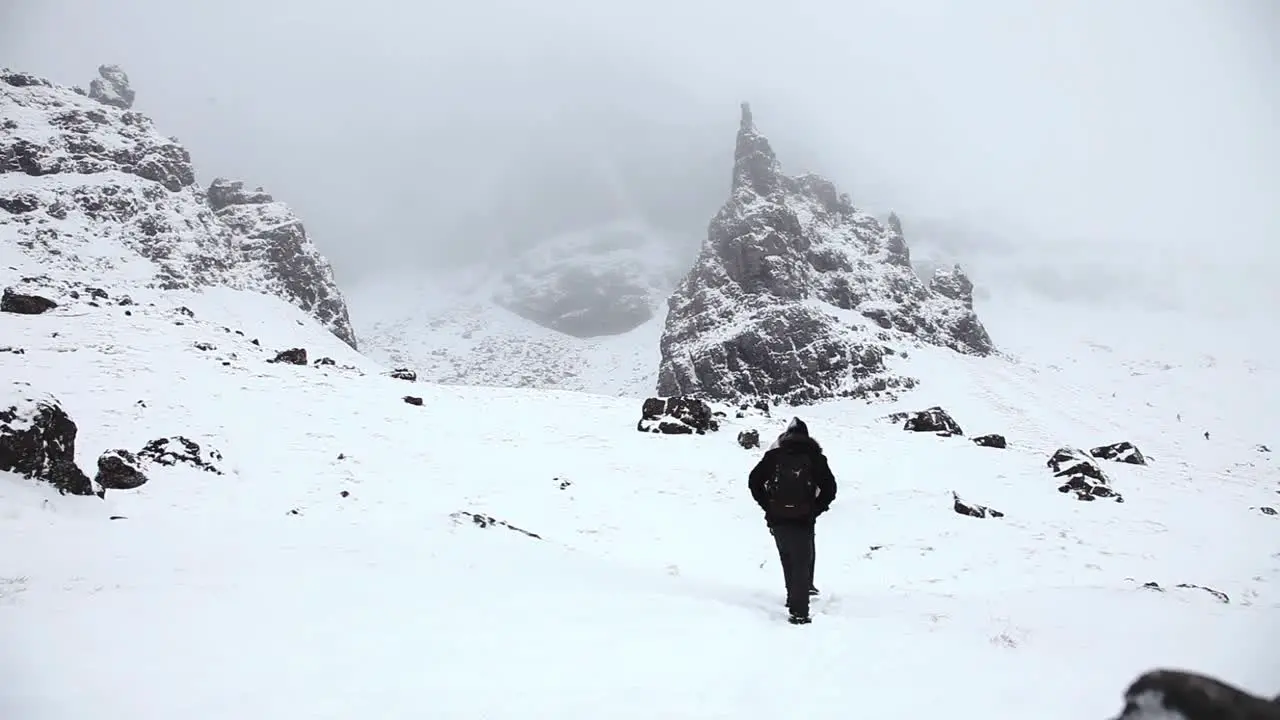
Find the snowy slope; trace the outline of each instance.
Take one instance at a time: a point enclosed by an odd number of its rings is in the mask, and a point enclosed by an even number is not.
[[[445,386],[391,379],[296,309],[268,296],[219,289],[141,298],[129,317],[119,308],[68,307],[40,316],[0,315],[0,337],[26,354],[0,353],[0,375],[52,391],[79,424],[82,466],[104,450],[180,433],[221,451],[224,475],[164,469],[138,490],[109,492],[105,499],[64,497],[12,474],[0,478],[0,715],[27,718],[531,718],[926,718],[1032,717],[1043,720],[1112,717],[1129,680],[1153,666],[1183,666],[1219,675],[1259,694],[1275,694],[1273,638],[1280,629],[1280,521],[1253,508],[1280,503],[1276,455],[1256,452],[1253,443],[1280,445],[1275,413],[1258,401],[1228,413],[1237,398],[1274,393],[1277,367],[1258,365],[1251,349],[1197,338],[1170,349],[1167,371],[1128,347],[1091,348],[1068,327],[981,309],[994,331],[1009,339],[1010,357],[979,359],[941,350],[912,353],[910,370],[931,380],[891,408],[840,401],[804,409],[841,482],[840,498],[819,528],[817,620],[800,629],[781,622],[780,573],[758,511],[746,497],[745,474],[758,456],[735,445],[736,430],[751,426],[771,437],[785,420],[729,419],[719,434],[673,437],[635,433],[639,400],[564,392]],[[1043,462],[1059,443],[1089,445],[1131,439],[1155,459],[1150,467],[1106,465],[1126,503],[1081,503],[1057,492]],[[970,434],[1004,432],[1011,449],[980,448],[964,439],[909,434],[879,419],[890,410],[944,403]],[[329,368],[266,364],[273,350],[297,346],[337,362]],[[1007,513],[1002,519],[974,519],[951,512],[952,492]],[[541,536],[451,519],[457,511],[485,513]],[[1174,589],[1183,582],[1227,593],[1226,605],[1202,589]],[[1106,337],[1110,327],[1094,323],[1087,336]],[[176,303],[193,311],[176,325]]]
[[[500,305],[494,298],[506,289],[500,278],[482,268],[436,276],[382,276],[374,283],[348,288],[347,295],[360,346],[372,357],[389,365],[412,367],[421,379],[448,384],[573,390],[608,395],[643,395],[654,391],[659,357],[658,342],[665,316],[665,306],[655,303],[656,315],[629,332],[583,339],[542,326]]]

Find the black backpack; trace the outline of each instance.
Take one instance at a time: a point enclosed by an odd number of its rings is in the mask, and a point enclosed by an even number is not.
[[[779,519],[802,519],[814,516],[816,489],[813,479],[812,466],[813,459],[809,453],[777,452],[774,476],[768,486],[769,503],[768,516]]]

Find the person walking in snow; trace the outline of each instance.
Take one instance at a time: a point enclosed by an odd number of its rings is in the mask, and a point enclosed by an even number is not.
[[[813,583],[815,566],[815,519],[829,508],[836,495],[837,485],[821,446],[810,437],[807,425],[798,418],[793,418],[785,430],[765,453],[749,475],[749,487],[752,497],[765,513],[766,522],[775,541],[783,571],[791,624],[810,623],[809,609],[810,595],[818,593]]]

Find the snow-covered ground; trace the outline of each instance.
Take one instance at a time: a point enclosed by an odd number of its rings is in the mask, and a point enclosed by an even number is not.
[[[0,375],[51,391],[80,425],[78,458],[89,470],[100,452],[178,433],[222,452],[224,474],[160,468],[142,488],[95,498],[66,497],[13,475],[0,475],[0,713],[5,718],[572,718],[1097,718],[1115,715],[1126,683],[1153,666],[1187,666],[1273,696],[1280,614],[1280,520],[1255,508],[1280,504],[1278,454],[1257,451],[1258,442],[1280,451],[1275,360],[1240,344],[1246,324],[1219,328],[1221,343],[1184,319],[1173,333],[1147,317],[1141,332],[1048,306],[979,309],[1008,358],[977,359],[929,349],[908,358],[923,385],[894,407],[841,402],[804,410],[840,481],[840,498],[819,525],[816,622],[799,628],[783,622],[780,573],[769,536],[745,489],[746,473],[760,454],[736,445],[736,431],[751,426],[771,437],[786,420],[729,419],[720,432],[701,437],[638,434],[639,400],[561,391],[453,386],[396,381],[283,301],[228,289],[138,298],[134,308],[71,305],[42,316],[0,315],[0,345],[22,347],[26,354],[0,353]],[[1104,464],[1126,501],[1082,503],[1057,492],[1044,460],[1058,444],[1096,445],[1130,439],[1154,459],[1149,467]],[[1010,449],[979,448],[964,439],[910,434],[878,419],[889,410],[943,404],[969,433],[1004,432]],[[275,350],[297,346],[338,363],[324,368],[267,364]],[[951,492],[1006,513],[1001,519],[977,519],[953,513]],[[450,518],[459,511],[489,514],[540,537]],[[1200,589],[1174,589],[1183,582],[1226,592],[1226,605]]]

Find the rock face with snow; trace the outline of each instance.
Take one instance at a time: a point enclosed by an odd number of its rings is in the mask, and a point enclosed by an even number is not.
[[[131,109],[136,95],[130,84],[127,74],[118,65],[103,65],[98,68],[99,76],[91,81],[88,93],[88,97],[101,103],[125,110]]]
[[[259,188],[246,190],[243,183],[218,178],[213,181],[207,191],[208,201],[216,216],[240,238],[241,263],[249,273],[263,280],[261,289],[286,300],[309,313],[352,347],[356,344],[345,301],[335,282],[332,269],[309,239],[302,222],[289,208]]]
[[[125,287],[190,290],[218,284],[276,295],[304,309],[349,343],[353,340],[342,297],[334,285],[327,263],[316,253],[295,217],[279,204],[249,194],[233,197],[214,189],[210,198],[198,187],[189,152],[175,140],[159,134],[148,117],[130,109],[134,94],[120,68],[104,65],[87,96],[26,73],[0,68],[0,243],[15,245],[46,276],[65,283],[77,280]],[[248,208],[228,211],[233,200]]]
[[[645,228],[611,225],[552,239],[515,258],[512,266],[504,275],[494,298],[499,305],[544,327],[581,338],[621,334],[640,326],[654,316],[655,307],[674,285],[676,273],[668,252]]]
[[[927,287],[913,271],[900,223],[895,215],[886,224],[859,210],[830,182],[816,175],[785,176],[767,139],[756,130],[748,105],[743,104],[730,198],[712,221],[699,258],[668,301],[669,311],[662,339],[658,392],[665,395],[693,393],[721,400],[766,397],[796,404],[840,396],[875,397],[914,385],[914,380],[889,371],[884,359],[913,344],[926,343],[981,357],[994,351],[991,340],[971,308],[963,290],[968,282],[958,270],[950,280]]]
[[[82,495],[103,495],[102,488],[94,484],[75,463],[75,445],[78,428],[54,397],[34,391],[27,383],[10,383],[0,395],[0,469],[49,483],[65,494]]]

